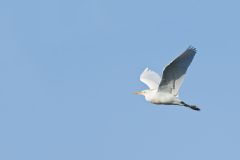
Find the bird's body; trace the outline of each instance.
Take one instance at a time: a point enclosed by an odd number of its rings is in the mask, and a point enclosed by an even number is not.
[[[154,104],[174,105],[178,105],[188,107],[194,110],[200,110],[199,108],[194,105],[189,105],[184,102],[178,98],[178,93],[180,88],[183,81],[184,76],[196,53],[196,49],[192,47],[189,47],[188,49],[168,65],[165,68],[161,79],[160,75],[152,71],[147,68],[144,70],[139,79],[149,87],[149,90],[145,90],[138,92],[135,93],[138,94],[144,95],[146,100]]]
[[[154,104],[163,104],[167,105],[168,104],[177,103],[178,101],[177,97],[174,96],[174,95],[167,93],[162,92],[158,92],[158,90],[157,89],[154,89],[146,91],[148,92],[145,96],[146,101],[150,102]]]

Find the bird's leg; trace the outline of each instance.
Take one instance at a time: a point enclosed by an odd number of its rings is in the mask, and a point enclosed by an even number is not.
[[[184,106],[192,109],[198,111],[200,111],[200,107],[199,109],[196,105],[191,105],[184,103],[186,102],[181,101],[180,103]]]

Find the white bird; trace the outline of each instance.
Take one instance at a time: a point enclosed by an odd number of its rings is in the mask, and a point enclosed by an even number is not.
[[[135,94],[139,94],[145,96],[145,99],[150,102],[154,104],[174,105],[178,105],[187,107],[198,111],[200,110],[197,106],[193,105],[186,104],[186,103],[178,98],[178,93],[184,79],[184,76],[195,55],[197,51],[196,48],[190,46],[190,47],[179,56],[175,59],[168,65],[165,67],[161,78],[159,74],[147,68],[143,71],[140,77],[140,81],[141,81],[146,84],[149,88],[149,89],[138,92],[135,92]]]

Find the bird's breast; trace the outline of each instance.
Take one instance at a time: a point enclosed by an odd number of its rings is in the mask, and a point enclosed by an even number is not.
[[[174,101],[176,97],[172,95],[171,94],[158,92],[159,93],[157,93],[154,95],[150,97],[149,96],[147,100],[147,97],[146,100],[152,103],[157,104],[172,104]]]

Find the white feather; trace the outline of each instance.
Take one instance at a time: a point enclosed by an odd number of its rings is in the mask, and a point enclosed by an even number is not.
[[[159,86],[161,79],[161,78],[159,74],[155,72],[150,70],[151,69],[146,68],[142,73],[140,76],[140,81],[141,81],[147,85],[150,89],[157,89]]]

